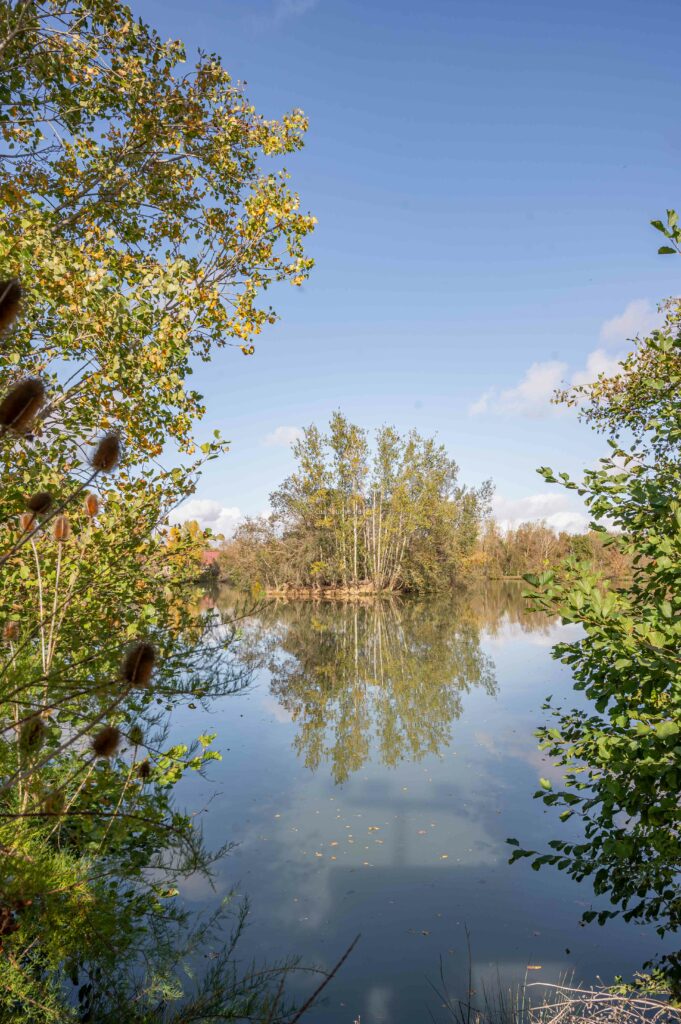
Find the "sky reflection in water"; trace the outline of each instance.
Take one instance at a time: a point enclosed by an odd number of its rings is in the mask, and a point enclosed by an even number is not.
[[[333,963],[359,931],[362,940],[312,1017],[315,1022],[409,1024],[445,1015],[428,981],[438,983],[440,957],[451,994],[465,994],[467,966],[465,926],[470,930],[477,990],[499,972],[504,982],[522,979],[531,964],[530,981],[554,981],[566,973],[587,981],[633,971],[660,948],[653,930],[616,921],[603,928],[579,926],[580,913],[594,903],[591,890],[549,869],[536,874],[525,862],[509,867],[508,835],[542,850],[551,837],[567,838],[570,829],[532,798],[540,775],[551,777],[551,769],[542,760],[531,732],[542,719],[541,704],[549,692],[577,705],[566,671],[550,657],[551,646],[572,628],[526,612],[518,585],[496,585],[472,594],[429,603],[386,601],[357,605],[295,603],[270,605],[248,625],[248,644],[257,682],[248,694],[220,702],[208,713],[187,711],[183,727],[217,730],[224,761],[212,767],[209,780],[193,779],[182,794],[187,805],[197,809],[213,796],[203,817],[207,839],[215,846],[230,838],[240,845],[221,865],[216,882],[218,896],[235,887],[251,899],[250,924],[240,953],[273,959],[296,952],[307,962]],[[198,878],[184,892],[199,905],[209,905],[217,895]],[[218,604],[229,609],[227,594]]]

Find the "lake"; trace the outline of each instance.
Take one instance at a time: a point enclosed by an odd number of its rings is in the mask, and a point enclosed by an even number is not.
[[[521,980],[554,982],[567,975],[586,983],[632,973],[661,948],[653,928],[613,921],[604,927],[578,925],[582,910],[606,906],[590,890],[551,868],[535,873],[526,860],[509,867],[507,837],[518,836],[522,845],[543,851],[549,839],[577,834],[533,796],[540,776],[559,779],[537,750],[533,731],[543,720],[542,702],[550,694],[571,706],[580,706],[565,669],[550,657],[553,643],[575,634],[573,628],[527,611],[519,584],[500,584],[434,601],[380,599],[365,603],[271,602],[246,621],[242,653],[254,676],[248,692],[216,701],[210,710],[182,711],[180,732],[217,731],[223,761],[212,765],[207,779],[196,777],[183,783],[180,799],[190,810],[201,809],[207,841],[215,847],[230,839],[238,845],[220,864],[213,892],[204,879],[190,879],[182,893],[197,908],[210,906],[233,889],[250,900],[249,926],[238,948],[241,959],[277,960],[292,954],[330,968],[359,932],[361,940],[309,1018],[320,1024],[403,1024],[448,1019],[433,985],[441,988],[441,970],[451,996],[466,997],[469,931],[476,993],[499,976],[504,985]],[[233,597],[225,593],[216,600],[222,615],[230,615]],[[301,992],[312,989],[309,977],[301,979]]]

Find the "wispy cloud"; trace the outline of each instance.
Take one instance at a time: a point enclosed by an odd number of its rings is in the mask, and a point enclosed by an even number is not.
[[[602,324],[600,332],[600,339],[606,346],[623,345],[638,335],[646,335],[661,322],[661,315],[647,299],[638,299],[629,303],[623,312],[607,320]]]
[[[556,407],[551,406],[551,396],[564,379],[568,368],[567,364],[559,361],[535,362],[531,365],[518,385],[508,389],[500,391],[494,388],[489,389],[475,402],[469,408],[470,415],[480,415],[488,413],[499,415],[520,415],[535,418],[545,416],[547,412],[556,411]]]
[[[619,362],[624,358],[626,342],[638,335],[644,335],[660,324],[662,317],[647,299],[638,299],[629,303],[621,313],[605,321],[600,328],[601,345],[587,355],[585,366],[570,373],[568,363],[555,360],[533,363],[516,386],[503,390],[491,387],[470,405],[469,412],[473,416],[487,414],[502,416],[521,416],[535,418],[559,415],[565,411],[564,407],[553,404],[551,400],[555,390],[568,384],[574,386],[587,384],[596,380],[600,374],[611,375],[616,373]],[[616,345],[617,351],[610,351]]]
[[[288,447],[303,436],[303,432],[301,428],[294,426],[286,425],[282,425],[276,427],[273,431],[264,438],[264,444],[268,446],[284,446]]]

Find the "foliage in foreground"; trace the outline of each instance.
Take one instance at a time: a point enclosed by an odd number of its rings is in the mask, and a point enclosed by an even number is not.
[[[182,44],[162,40],[117,0],[3,0],[0,4],[0,381],[0,1019],[15,1022],[265,1020],[286,1015],[284,985],[289,964],[262,970],[236,967],[233,943],[243,925],[239,908],[221,907],[211,920],[192,920],[180,903],[183,879],[210,870],[213,857],[202,845],[200,823],[175,808],[172,791],[182,776],[216,758],[210,735],[189,744],[168,741],[168,712],[241,688],[248,676],[232,659],[238,633],[206,616],[196,585],[202,538],[165,529],[169,510],[190,493],[201,465],[226,447],[218,436],[202,443],[195,433],[203,398],[188,386],[193,357],[208,359],[214,346],[231,342],[252,353],[252,339],[275,314],[257,303],[262,290],[276,280],[300,284],[311,265],[301,246],[314,221],[301,213],[281,167],[267,173],[262,160],[299,149],[306,122],[300,111],[270,122],[258,115],[215,56],[202,55],[194,69],[185,69]]]
[[[517,849],[512,858],[531,857],[534,868],[552,864],[578,880],[591,878],[596,894],[607,896],[615,909],[589,910],[582,917],[602,923],[612,916],[654,924],[660,937],[678,932],[681,922],[681,808],[678,801],[681,777],[681,461],[681,302],[668,302],[664,325],[637,344],[616,375],[562,397],[573,403],[584,403],[586,419],[606,434],[612,452],[577,485],[561,474],[565,486],[579,490],[594,519],[594,528],[602,530],[604,520],[621,533],[611,541],[632,561],[632,579],[624,585],[608,580],[577,559],[530,579],[538,605],[583,628],[581,639],[555,647],[554,653],[573,673],[576,688],[587,697],[593,710],[552,708],[553,723],[539,731],[543,749],[560,770],[561,784],[555,791],[547,778],[536,795],[559,810],[563,821],[578,815],[583,825],[582,841],[553,840],[549,854]],[[662,958],[662,966],[676,993],[681,992],[681,953],[671,953]],[[545,480],[557,482],[551,470],[544,469]],[[673,210],[669,215],[670,231],[677,222]]]

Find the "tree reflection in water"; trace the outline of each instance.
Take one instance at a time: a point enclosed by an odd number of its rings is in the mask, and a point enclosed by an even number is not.
[[[453,722],[461,716],[464,695],[478,688],[493,696],[497,692],[493,662],[480,647],[481,631],[496,633],[503,623],[518,623],[523,630],[546,629],[549,621],[527,612],[519,586],[497,586],[426,601],[390,598],[348,603],[325,601],[277,601],[266,604],[248,628],[248,658],[254,658],[271,673],[271,691],[296,724],[295,750],[312,771],[328,762],[335,782],[341,783],[373,757],[390,768],[407,758],[416,762],[428,754],[438,754],[451,740]]]

